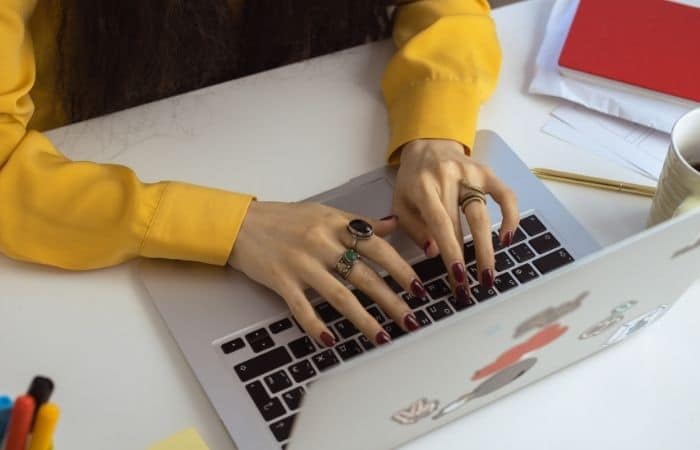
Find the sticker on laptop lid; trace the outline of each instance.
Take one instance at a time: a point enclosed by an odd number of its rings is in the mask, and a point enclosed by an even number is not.
[[[423,419],[430,416],[439,407],[439,400],[429,400],[426,398],[421,398],[411,403],[408,407],[407,407],[395,412],[390,418],[395,422],[404,425],[409,425],[414,424]]]
[[[578,338],[582,340],[597,336],[609,329],[616,324],[623,320],[625,313],[637,303],[634,299],[621,304],[612,309],[609,316],[591,326],[581,333]]]
[[[572,300],[555,307],[549,307],[524,321],[516,328],[514,333],[513,338],[517,338],[536,328],[542,328],[558,320],[564,316],[574,311],[580,307],[584,299],[589,295],[589,291],[585,291]]]
[[[664,304],[622,325],[606,342],[603,346],[606,347],[620,342],[659,319],[668,309],[668,305]]]

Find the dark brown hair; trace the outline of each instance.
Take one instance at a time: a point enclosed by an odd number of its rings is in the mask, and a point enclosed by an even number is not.
[[[58,35],[59,57],[58,91],[70,122],[77,121],[151,101],[385,37],[389,34],[389,22],[386,11],[387,0],[78,0],[53,0],[58,2],[61,11]]]

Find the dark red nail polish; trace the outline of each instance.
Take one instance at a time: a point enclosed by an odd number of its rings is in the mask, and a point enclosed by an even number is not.
[[[422,299],[427,297],[427,293],[423,285],[418,279],[414,279],[411,283],[410,286],[412,294],[416,297]]]
[[[504,246],[510,246],[512,243],[514,234],[513,231],[510,231],[505,234],[502,244]]]
[[[391,342],[391,339],[389,335],[386,331],[383,330],[378,332],[375,338],[375,341],[377,345],[382,345],[387,344]]]
[[[482,285],[488,289],[488,288],[492,288],[494,283],[494,277],[493,270],[491,269],[485,269],[482,273]]]
[[[392,215],[387,216],[380,219],[382,221],[386,221],[391,220],[397,218],[397,216],[392,214]]]
[[[455,295],[457,303],[462,307],[465,307],[471,304],[471,301],[467,289],[464,285],[458,285],[455,291]]]
[[[423,249],[426,256],[428,256],[428,250],[430,246],[430,241],[426,241],[423,246]]]
[[[320,337],[324,344],[328,347],[332,347],[336,344],[336,339],[329,332],[325,331],[323,331]]]
[[[466,276],[465,268],[463,263],[459,262],[452,264],[452,272],[456,283],[461,284],[465,282]]]
[[[405,315],[404,321],[405,327],[410,331],[414,331],[420,328],[420,326],[412,312]]]

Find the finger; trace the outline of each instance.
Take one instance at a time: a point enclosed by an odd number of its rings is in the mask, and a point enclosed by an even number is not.
[[[314,289],[371,341],[378,345],[388,343],[392,340],[388,334],[374,318],[370,313],[365,310],[354,295],[337,279],[332,275],[320,264],[317,267],[305,274],[304,281]]]
[[[464,238],[462,233],[461,215],[458,202],[459,198],[459,184],[455,183],[450,183],[443,188],[442,202],[446,211],[452,221],[454,236],[457,242],[461,245],[463,259],[463,244]],[[468,280],[465,274],[464,282],[461,282],[453,277],[451,279],[455,288],[460,284],[468,285]]]
[[[296,283],[288,282],[281,282],[277,287],[276,291],[284,299],[297,322],[307,334],[315,339],[321,346],[332,347],[336,344],[337,340],[332,331],[319,319],[300,286]]]
[[[361,261],[356,263],[348,278],[351,283],[375,301],[389,316],[393,321],[406,331],[414,331],[420,327],[418,321],[406,302],[402,299],[380,278],[375,271],[366,264]],[[408,274],[406,277],[405,270],[402,277],[417,281],[417,277],[409,265],[408,267]],[[427,294],[421,283],[418,291],[419,297],[425,298]],[[410,283],[405,283],[405,289],[410,292]],[[373,241],[377,242],[382,239],[374,238]],[[397,259],[402,260],[400,256],[396,254]],[[398,277],[391,274],[398,282]],[[390,249],[392,247],[385,242]]]
[[[499,236],[502,246],[508,246],[512,244],[514,233],[519,222],[519,211],[516,196],[513,191],[498,178],[494,175],[487,177],[486,187],[492,198],[500,205],[503,218],[499,232]]]
[[[454,229],[454,224],[452,219],[446,210],[439,195],[434,191],[428,190],[420,206],[421,210],[421,215],[428,226],[438,245],[442,259],[448,271],[454,286],[464,285],[466,281],[466,272],[464,264],[463,251],[463,245],[456,237]]]
[[[434,239],[429,230],[427,225],[421,217],[419,212],[414,211],[403,205],[394,206],[400,218],[400,226],[409,236],[424,252],[427,257],[435,257],[439,252]]]
[[[493,287],[495,262],[493,246],[491,235],[491,225],[488,210],[482,201],[471,201],[465,205],[463,211],[470,228],[474,242],[476,258],[479,276],[479,282],[487,289]]]

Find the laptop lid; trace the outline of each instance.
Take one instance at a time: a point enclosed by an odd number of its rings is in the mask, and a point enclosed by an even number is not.
[[[328,374],[310,386],[292,433],[290,449],[387,449],[430,431],[630,336],[662,316],[700,274],[700,210],[661,224],[584,258],[523,287],[489,301],[488,307],[464,312],[404,338],[388,347],[379,349]]]

